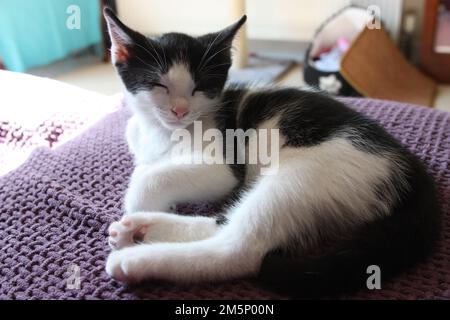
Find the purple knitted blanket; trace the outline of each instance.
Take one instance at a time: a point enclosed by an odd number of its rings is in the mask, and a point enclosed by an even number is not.
[[[124,108],[110,115],[82,134],[56,149],[40,148],[34,151],[30,157],[21,167],[0,179],[0,299],[7,299],[143,299],[258,299],[283,298],[271,292],[261,289],[255,281],[244,280],[215,284],[204,284],[185,287],[167,283],[152,282],[131,286],[126,286],[109,278],[104,270],[105,260],[109,251],[106,240],[108,225],[122,215],[122,200],[132,168],[132,159],[124,139],[124,129],[129,114]],[[363,99],[346,99],[349,105],[378,121],[425,162],[436,180],[440,193],[443,210],[442,238],[434,255],[426,262],[385,283],[382,289],[373,291],[365,290],[344,298],[397,299],[450,299],[450,114],[433,110],[397,103]],[[182,213],[210,213],[214,207],[204,204],[179,207]],[[79,286],[72,278],[79,271]]]

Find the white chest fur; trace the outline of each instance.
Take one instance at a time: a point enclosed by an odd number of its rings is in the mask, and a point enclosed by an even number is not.
[[[131,152],[134,154],[136,165],[156,163],[162,161],[168,161],[172,155],[172,149],[179,141],[175,140],[176,135],[173,135],[173,131],[166,130],[156,123],[154,125],[150,125],[143,123],[139,116],[135,115],[129,119],[126,131],[126,139]],[[216,127],[213,119],[208,118],[198,119],[201,123],[201,129],[200,133],[203,146],[209,143],[209,141],[203,141],[203,135],[206,130]],[[194,129],[194,125],[190,125],[186,129],[190,136],[193,144],[199,132]]]

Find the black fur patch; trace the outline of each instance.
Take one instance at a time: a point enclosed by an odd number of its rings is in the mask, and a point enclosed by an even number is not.
[[[246,90],[233,88],[224,92],[223,101],[229,101],[216,115],[221,130],[240,128],[244,130],[255,128],[264,121],[278,116],[280,131],[287,140],[286,145],[293,147],[307,147],[317,145],[336,137],[346,137],[357,149],[403,164],[391,173],[391,179],[397,190],[399,198],[388,216],[369,223],[357,226],[340,225],[331,219],[318,222],[323,241],[333,241],[335,245],[332,250],[312,258],[304,258],[304,247],[300,247],[296,258],[292,256],[292,248],[296,247],[296,239],[287,247],[277,249],[267,255],[262,264],[259,278],[271,288],[298,297],[317,297],[360,288],[365,285],[367,277],[366,268],[370,265],[379,265],[382,271],[384,280],[427,256],[438,236],[440,210],[434,184],[421,162],[374,121],[350,109],[342,103],[322,94],[291,89],[280,89],[252,93],[242,102]],[[387,193],[389,188],[383,183],[372,186],[380,199],[391,198]],[[245,175],[245,168],[232,167],[236,175],[242,179]],[[307,230],[298,231],[304,233],[300,237],[308,238]],[[289,254],[281,254],[289,248]]]
[[[186,65],[193,77],[196,86],[195,90],[204,92],[206,96],[213,98],[220,94],[226,82],[228,71],[231,65],[231,44],[235,35],[246,19],[244,15],[239,21],[224,30],[199,37],[193,37],[180,33],[167,33],[158,38],[152,39],[126,27],[114,14],[111,10],[105,9],[105,16],[111,28],[117,28],[129,37],[130,41],[124,44],[129,54],[126,60],[116,62],[116,68],[128,91],[135,93],[141,90],[151,90],[160,80],[161,75],[167,73],[171,66],[177,63]],[[110,31],[111,37],[116,35]]]

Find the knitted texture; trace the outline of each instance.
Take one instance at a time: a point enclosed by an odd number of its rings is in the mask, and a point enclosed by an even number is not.
[[[101,119],[107,114],[114,111],[116,104],[110,102],[120,99],[120,95],[106,96],[50,79],[37,77],[25,74],[0,70],[0,175],[4,175],[16,168],[26,160],[34,149],[40,146],[47,146],[51,148],[61,145]]]
[[[256,299],[287,298],[262,289],[252,279],[221,283],[184,286],[158,282],[147,282],[139,285],[127,286],[108,277],[104,270],[105,261],[110,250],[106,242],[108,225],[121,216],[124,193],[133,168],[132,157],[128,150],[124,137],[124,131],[129,112],[124,108],[107,116],[97,124],[74,139],[53,150],[44,147],[36,149],[22,166],[0,179],[0,299],[224,299]],[[397,103],[364,99],[345,99],[351,107],[377,120],[390,132],[425,162],[439,189],[443,212],[442,235],[435,254],[425,262],[395,278],[384,282],[381,290],[362,290],[356,294],[341,296],[348,299],[450,299],[450,113]],[[178,206],[179,213],[192,213],[208,214],[214,211],[214,206],[206,204]],[[71,288],[67,286],[73,272],[73,266],[78,266],[80,274],[80,288]]]

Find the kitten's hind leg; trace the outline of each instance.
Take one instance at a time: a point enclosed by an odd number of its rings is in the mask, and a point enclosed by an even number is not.
[[[214,236],[207,239],[191,242],[143,244],[125,248],[111,252],[106,262],[106,272],[115,279],[125,282],[136,282],[148,279],[155,279],[188,283],[201,281],[222,280],[254,274],[257,272],[262,256],[246,249],[250,248],[244,243],[235,244],[222,241],[225,240]]]
[[[303,150],[285,149],[280,155],[280,166],[277,174],[261,176],[250,191],[243,194],[239,203],[230,208],[227,214],[228,222],[211,237],[203,240],[179,243],[162,243],[137,245],[112,252],[107,261],[106,270],[111,276],[123,281],[139,281],[145,279],[156,279],[186,282],[221,280],[257,274],[265,255],[276,248],[285,247],[294,241],[298,244],[300,250],[316,240],[321,233],[342,222],[346,226],[374,220],[377,213],[370,210],[373,204],[382,209],[386,205],[371,187],[382,179],[386,179],[387,170],[386,163],[382,158],[356,150],[352,145],[343,141],[338,141],[335,146],[326,145]]]
[[[218,225],[215,218],[211,217],[195,216],[184,216],[170,213],[152,212],[139,212],[125,216],[119,221],[112,223],[109,229],[109,235],[108,242],[112,249],[119,249],[140,243],[165,242],[187,242],[205,239],[210,237],[218,230]]]

